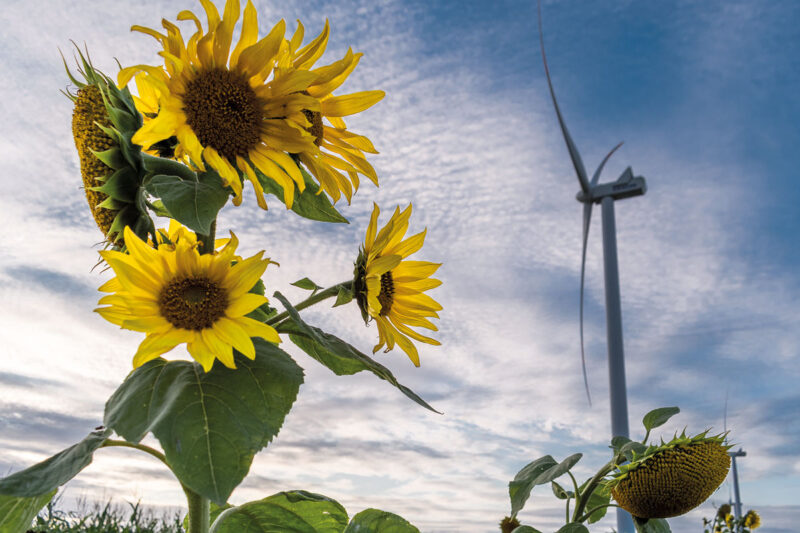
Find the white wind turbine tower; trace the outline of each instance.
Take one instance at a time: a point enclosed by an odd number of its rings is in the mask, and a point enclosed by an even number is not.
[[[589,181],[581,158],[564,122],[554,92],[545,55],[541,16],[541,0],[538,5],[540,45],[549,89],[558,119],[581,189],[576,197],[583,205],[583,228],[580,293],[580,332],[583,373],[587,396],[591,405],[585,363],[583,324],[585,263],[587,243],[593,203],[599,203],[602,209],[602,222],[607,335],[612,437],[617,436],[629,437],[629,430],[622,328],[614,205],[614,201],[646,194],[646,184],[643,177],[635,177],[629,166],[615,182],[598,184],[599,177],[606,162],[622,143],[614,147],[605,157]],[[622,533],[633,533],[634,527],[630,515],[618,507],[617,512],[617,532]]]

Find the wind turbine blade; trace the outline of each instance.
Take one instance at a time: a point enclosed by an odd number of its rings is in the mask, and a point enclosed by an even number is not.
[[[601,173],[606,163],[614,153],[618,149],[621,147],[624,141],[618,144],[607,154],[598,167],[595,172],[590,182],[591,186],[595,186],[598,181]]]
[[[569,133],[559,108],[552,84],[546,57],[543,39],[541,8],[541,0],[538,1],[538,22],[540,43],[546,76],[550,92],[558,119],[568,150],[570,156],[578,177],[582,191],[587,197],[590,196],[590,187],[588,177],[583,163],[579,153]]]
[[[584,291],[586,252],[592,209],[592,202],[585,202],[583,212],[583,237],[581,267],[580,292],[580,336],[582,369],[586,394],[590,408],[592,404],[587,374],[584,344],[584,329],[583,325],[584,309]]]

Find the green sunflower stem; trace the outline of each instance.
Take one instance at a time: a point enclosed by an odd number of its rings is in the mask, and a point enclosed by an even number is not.
[[[584,516],[585,509],[591,495],[605,476],[614,469],[617,464],[624,459],[624,455],[618,454],[608,463],[597,472],[591,479],[582,493],[576,493],[576,504],[573,515],[573,521],[578,521],[579,518]]]
[[[327,299],[337,296],[340,290],[353,291],[353,280],[349,280],[334,285],[321,291],[317,292],[305,300],[299,303],[294,306],[297,311],[302,310]],[[273,317],[265,322],[269,325],[276,325],[289,317],[289,312],[283,312]]]
[[[567,473],[571,479],[573,484],[574,492],[575,506],[579,505],[581,501],[581,496],[578,483],[572,472],[568,471]],[[569,520],[569,512],[567,517]]]
[[[581,516],[577,520],[578,522],[582,522],[588,519],[593,513],[604,508],[615,507],[620,507],[616,504],[610,503],[608,504],[604,504],[593,508],[588,510]]]
[[[100,447],[126,447],[142,451],[156,458],[166,465],[169,469],[169,465],[164,454],[157,450],[148,446],[142,444],[130,443],[126,441],[111,439],[106,439],[101,445]]]
[[[208,235],[204,235],[197,233],[197,239],[202,245],[200,252],[201,254],[214,253],[216,226],[216,219],[214,219],[210,225],[210,229]]]
[[[210,526],[210,501],[206,498],[194,492],[190,489],[184,486],[184,490],[188,504],[188,528],[187,533],[208,533]]]

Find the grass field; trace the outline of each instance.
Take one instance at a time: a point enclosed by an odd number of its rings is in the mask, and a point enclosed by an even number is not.
[[[172,515],[157,515],[150,511],[144,510],[137,504],[131,504],[124,506],[110,503],[89,505],[84,502],[79,504],[78,511],[67,512],[58,509],[58,501],[49,504],[39,515],[28,533],[183,533],[182,518],[177,513]]]

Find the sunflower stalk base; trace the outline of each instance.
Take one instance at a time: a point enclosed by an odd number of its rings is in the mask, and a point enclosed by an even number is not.
[[[210,526],[210,503],[208,499],[201,496],[187,488],[184,488],[187,499],[188,507],[188,528],[187,533],[208,533]]]

